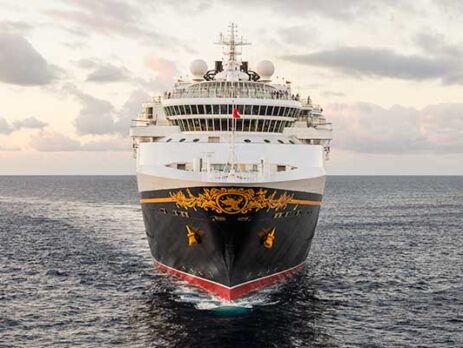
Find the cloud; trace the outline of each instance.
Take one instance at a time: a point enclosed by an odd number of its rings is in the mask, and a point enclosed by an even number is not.
[[[152,54],[145,56],[144,61],[145,67],[146,67],[160,75],[165,78],[173,79],[177,73],[176,65],[173,61],[161,58]]]
[[[364,153],[387,153],[394,154],[417,153],[463,153],[463,104],[457,103],[431,105],[421,109],[408,108],[396,105],[390,108],[386,108],[370,103],[357,103],[355,104],[331,104],[326,107],[325,112],[329,121],[333,123],[334,129],[333,147]]]
[[[281,13],[288,14],[292,16],[305,17],[309,14],[313,14],[322,15],[333,19],[345,21],[352,19],[354,17],[363,16],[371,12],[385,11],[389,8],[401,6],[404,7],[403,3],[397,0],[384,0],[380,2],[376,2],[367,0],[351,0],[347,1],[339,0],[332,0],[328,1],[324,0],[302,0],[289,2],[278,0],[256,0],[252,1],[246,0],[236,0],[232,3],[224,1],[225,4],[231,4],[238,7],[252,7],[269,10],[273,13]]]
[[[32,25],[28,23],[19,21],[1,21],[0,24],[0,32],[7,32],[12,33],[23,34],[28,32],[32,29]]]
[[[282,57],[285,60],[300,64],[325,67],[330,68],[351,76],[375,76],[395,78],[410,80],[440,79],[445,83],[463,83],[462,75],[463,71],[463,65],[460,60],[452,59],[448,57],[442,56],[435,57],[427,55],[406,55],[397,53],[392,50],[385,48],[355,47],[339,47],[335,49],[321,51],[309,54],[295,55],[289,55]]]
[[[99,135],[118,134],[127,136],[132,119],[135,119],[142,109],[142,103],[150,100],[150,96],[142,89],[135,90],[119,110],[116,110],[112,104],[105,100],[99,99],[92,96],[81,91],[74,86],[68,84],[64,90],[78,100],[82,107],[74,122],[78,135]]]
[[[127,135],[131,124],[131,121],[135,119],[142,109],[142,103],[150,100],[149,94],[140,89],[134,91],[129,98],[124,104],[121,109],[118,113],[118,117],[115,123],[115,131],[123,135]]]
[[[82,107],[74,121],[74,125],[79,135],[93,135],[112,134],[114,131],[114,119],[113,115],[115,110],[113,105],[109,102],[92,96],[81,91],[73,85],[68,85],[63,88],[63,91],[73,96],[80,103]]]
[[[83,36],[89,36],[95,34],[107,36],[127,37],[141,39],[151,44],[154,44],[159,47],[168,47],[174,49],[190,50],[189,46],[187,42],[182,42],[175,37],[161,33],[155,30],[155,26],[151,23],[152,13],[165,4],[157,1],[153,4],[151,1],[129,0],[125,1],[115,0],[101,0],[97,1],[89,0],[64,0],[65,8],[56,9],[52,8],[44,11],[45,15],[49,16],[59,23],[63,23],[68,31],[76,35]]]
[[[46,14],[56,19],[61,20],[75,24],[81,28],[90,28],[94,31],[105,34],[132,35],[139,35],[143,32],[138,24],[141,14],[139,9],[128,2],[113,0],[102,0],[98,1],[86,0],[68,0],[63,2],[67,4],[72,8],[62,10],[52,9],[45,11]]]
[[[0,152],[5,152],[18,151],[22,150],[18,147],[10,147],[0,146]]]
[[[37,129],[41,129],[48,125],[47,123],[41,121],[34,117],[28,117],[28,118],[18,121],[13,122],[13,128],[16,129],[26,128]]]
[[[82,59],[75,62],[78,67],[89,70],[93,71],[87,76],[86,81],[100,83],[109,83],[116,82],[127,81],[131,79],[130,72],[126,67],[122,66],[116,66],[112,64],[90,59]]]
[[[119,67],[109,64],[104,66],[100,66],[87,76],[87,81],[95,82],[100,83],[117,82],[129,80],[130,76],[130,72],[124,67]]]
[[[12,128],[9,123],[5,119],[0,117],[0,134],[10,134],[12,132]]]
[[[38,151],[49,152],[74,151],[77,151],[81,146],[79,142],[68,137],[62,134],[50,131],[41,131],[40,133],[32,137],[31,136],[30,146]]]
[[[130,141],[128,138],[124,139],[116,138],[118,139],[107,139],[82,143],[67,136],[53,131],[41,131],[41,132],[31,137],[30,146],[34,149],[41,152],[58,152],[81,151],[131,151]]]
[[[9,134],[15,131],[19,130],[23,128],[36,129],[41,129],[48,125],[34,117],[29,117],[20,121],[16,121],[14,122],[10,125],[8,121],[5,119],[0,117],[0,134]]]
[[[310,27],[310,28],[306,25],[302,26],[301,25],[297,26],[294,26],[282,28],[279,28],[277,32],[285,44],[290,44],[298,46],[302,45],[306,45],[309,43],[313,43],[319,36],[315,27]]]
[[[18,34],[4,32],[0,32],[0,81],[7,83],[25,86],[44,85],[51,83],[58,76],[58,68],[49,65],[45,59],[34,48],[25,38]]]

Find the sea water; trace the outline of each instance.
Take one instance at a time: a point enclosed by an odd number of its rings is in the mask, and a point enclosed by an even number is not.
[[[327,188],[313,245],[304,269],[290,280],[233,303],[227,303],[182,283],[157,273],[153,268],[145,233],[134,177],[100,176],[65,176],[23,177],[0,177],[0,347],[113,347],[226,347],[393,346],[462,347],[463,340],[463,177],[328,177]]]

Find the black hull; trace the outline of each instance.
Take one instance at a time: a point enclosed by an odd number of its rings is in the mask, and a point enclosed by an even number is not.
[[[309,252],[318,217],[322,196],[318,194],[261,188],[233,187],[215,188],[196,187],[186,189],[164,190],[145,192],[141,193],[142,208],[150,249],[155,260],[169,273],[175,273],[197,285],[208,289],[207,282],[212,284],[209,290],[224,298],[231,299],[236,296],[241,296],[248,292],[246,289],[227,294],[226,289],[236,289],[244,284],[250,284],[254,282],[265,285],[262,279],[270,280],[272,275],[280,275],[293,270],[303,263]],[[224,290],[217,291],[212,288],[221,286]],[[258,286],[247,286],[251,291]]]

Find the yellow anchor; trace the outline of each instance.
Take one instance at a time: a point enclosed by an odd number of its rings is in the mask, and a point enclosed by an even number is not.
[[[273,228],[271,232],[267,234],[266,238],[263,244],[265,248],[269,248],[268,249],[272,248],[275,237],[276,228]]]
[[[197,236],[195,232],[191,229],[189,225],[186,225],[188,241],[188,245],[191,247],[197,245],[198,243]]]

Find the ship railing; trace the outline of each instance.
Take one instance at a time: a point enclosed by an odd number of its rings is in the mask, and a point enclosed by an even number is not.
[[[212,171],[206,171],[202,172],[203,180],[213,182],[225,182],[229,181],[238,182],[252,182],[256,181],[262,177],[262,173],[255,171],[249,171],[245,172],[239,171],[232,173],[228,171],[216,171],[210,170]]]
[[[186,91],[169,93],[165,94],[164,99],[194,98],[241,98],[264,99],[287,100],[293,100],[298,101],[298,98],[284,93],[272,93],[256,91],[230,91],[222,90],[224,91],[214,90],[208,90],[206,91]]]
[[[131,120],[131,126],[134,127],[144,127],[157,124],[156,123],[156,120],[152,119],[134,119],[136,120]]]
[[[321,123],[315,122],[310,122],[309,120],[308,125],[310,127],[312,127],[318,129],[327,130],[332,131],[333,130],[332,123],[326,122]]]

